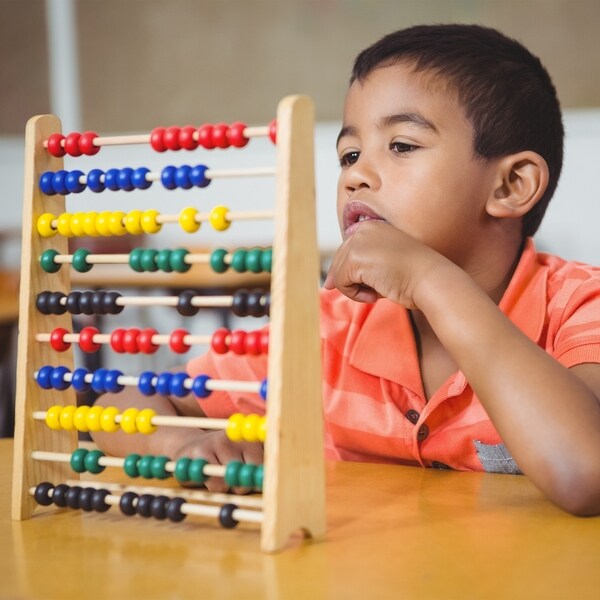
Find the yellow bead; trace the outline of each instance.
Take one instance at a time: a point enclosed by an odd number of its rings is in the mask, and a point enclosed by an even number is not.
[[[43,237],[51,237],[57,234],[57,230],[52,227],[52,221],[56,219],[56,216],[51,213],[44,213],[38,218],[37,223],[37,230],[39,234]]]
[[[151,423],[151,419],[157,415],[156,411],[150,408],[146,408],[141,410],[135,419],[137,428],[140,433],[147,434],[153,433],[158,428]]]
[[[127,233],[134,235],[140,235],[144,233],[140,223],[142,215],[143,214],[141,210],[136,209],[127,213],[125,217],[125,221],[124,225]]]
[[[140,411],[135,408],[127,408],[121,415],[121,420],[120,424],[121,428],[125,433],[132,434],[137,433],[138,429],[136,423],[136,418]]]
[[[265,442],[267,431],[266,416],[262,416],[259,418],[259,422],[257,426],[257,437],[259,442]]]
[[[100,424],[101,430],[108,433],[112,433],[118,431],[120,428],[119,424],[117,424],[115,418],[119,413],[119,408],[112,406],[104,408],[102,412],[100,418]]]
[[[126,214],[122,211],[116,211],[111,213],[108,219],[108,226],[110,231],[112,235],[120,236],[124,235],[128,232],[125,224]]]
[[[192,233],[196,232],[200,229],[201,223],[196,221],[196,216],[199,211],[192,207],[188,207],[183,209],[180,213],[179,218],[179,225],[185,232]]]
[[[260,416],[256,414],[251,414],[246,416],[242,426],[242,436],[245,441],[252,442],[258,442],[257,428],[260,420]]]
[[[108,211],[101,211],[97,216],[95,221],[95,225],[98,235],[105,237],[108,237],[112,235],[109,225],[109,221],[111,213]]]
[[[212,209],[210,216],[210,222],[213,228],[218,231],[223,231],[228,229],[232,222],[227,219],[227,215],[229,211],[228,207],[222,206],[217,206]]]
[[[153,234],[159,232],[163,225],[157,222],[157,218],[159,215],[158,211],[154,209],[148,209],[143,212],[140,222],[143,232],[149,234]]]
[[[226,432],[228,439],[234,442],[241,442],[243,439],[242,430],[245,419],[245,415],[241,413],[235,413],[229,417]]]
[[[74,430],[73,418],[76,408],[74,405],[64,406],[61,412],[59,419],[62,429],[67,430]]]
[[[85,231],[84,226],[85,213],[81,212],[77,212],[73,214],[72,213],[70,223],[72,235],[78,237],[82,237],[86,235]]]
[[[90,407],[86,405],[82,405],[77,408],[73,416],[73,423],[74,427],[77,431],[84,432],[88,432],[89,430],[87,419],[88,414]]]
[[[99,234],[96,226],[97,212],[92,211],[85,213],[83,220],[83,229],[86,236],[97,237]]]
[[[73,233],[72,233],[70,221],[71,221],[71,213],[63,213],[58,216],[57,223],[57,229],[59,234],[65,237],[73,237]]]
[[[89,431],[94,432],[101,431],[101,416],[104,409],[102,406],[92,406],[87,414],[87,423]]]
[[[60,415],[63,407],[59,405],[55,405],[47,409],[45,418],[45,422],[48,427],[53,430],[61,430],[62,428],[60,422]]]

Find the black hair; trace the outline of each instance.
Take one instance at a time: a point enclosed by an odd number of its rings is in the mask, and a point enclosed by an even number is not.
[[[523,218],[523,236],[531,236],[538,229],[550,200],[554,193],[562,169],[564,134],[560,104],[551,78],[539,59],[520,43],[491,28],[475,25],[457,24],[415,26],[389,34],[361,52],[356,59],[350,82],[362,81],[376,68],[402,62],[410,63],[419,72],[430,72],[441,77],[456,92],[474,131],[473,145],[476,156],[486,159],[504,156],[525,150],[533,151],[544,157],[549,169],[549,182],[543,197]]]

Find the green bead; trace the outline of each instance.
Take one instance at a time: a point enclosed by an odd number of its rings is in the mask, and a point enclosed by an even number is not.
[[[129,264],[130,268],[137,272],[142,272],[143,269],[140,263],[141,255],[145,248],[136,248],[130,251],[129,258]]]
[[[159,270],[165,272],[172,272],[173,270],[171,263],[171,250],[167,249],[163,249],[157,252],[156,259],[156,265]]]
[[[256,470],[254,474],[254,487],[259,490],[262,490],[264,477],[264,466],[262,465],[258,465]]]
[[[173,474],[176,479],[180,482],[184,483],[190,481],[189,474],[189,467],[192,462],[190,458],[186,457],[182,457],[176,461],[175,469]]]
[[[239,473],[242,463],[238,461],[230,461],[226,466],[224,478],[225,479],[225,483],[231,487],[240,486]]]
[[[201,484],[205,482],[206,478],[204,474],[204,467],[208,464],[207,460],[201,458],[197,458],[192,460],[189,466],[188,471],[188,476],[190,481],[196,483]]]
[[[227,271],[229,267],[229,265],[225,263],[224,259],[227,254],[227,250],[222,248],[218,248],[213,251],[210,256],[210,265],[213,271],[217,273],[223,273]]]
[[[154,478],[161,479],[165,479],[169,477],[170,473],[166,471],[165,466],[171,460],[167,457],[162,455],[153,458],[151,465],[151,473]]]
[[[99,459],[104,456],[103,452],[99,450],[91,450],[86,454],[84,461],[85,466],[88,471],[93,474],[98,474],[105,470],[105,467],[99,464]]]
[[[72,267],[78,272],[87,272],[91,269],[93,265],[87,262],[87,257],[90,253],[90,251],[83,248],[75,250],[72,256]]]
[[[138,463],[141,458],[139,454],[132,453],[134,454],[130,454],[125,458],[123,467],[126,475],[132,478],[135,478],[139,476]]]
[[[140,264],[144,272],[154,272],[158,270],[156,262],[156,256],[158,253],[158,251],[154,249],[146,249],[142,251],[140,259]]]
[[[265,272],[271,273],[272,269],[272,249],[271,247],[263,249],[261,260],[261,265],[264,273]]]
[[[191,264],[186,263],[185,258],[189,252],[186,248],[178,248],[173,250],[171,254],[170,261],[171,268],[176,272],[181,273],[187,272],[191,268]]]
[[[84,473],[86,470],[85,462],[85,458],[88,453],[88,450],[83,448],[79,448],[72,453],[70,461],[70,465],[73,470],[78,473]]]
[[[146,479],[150,479],[153,477],[152,472],[152,462],[154,459],[154,455],[145,455],[140,458],[137,465],[140,476]]]
[[[243,487],[249,487],[249,488],[254,486],[254,474],[256,469],[256,465],[250,464],[243,464],[240,468],[238,473],[239,481],[239,485]]]
[[[45,272],[50,273],[55,273],[60,269],[61,265],[60,263],[56,263],[54,259],[59,254],[58,250],[50,249],[45,251],[44,251],[40,257],[40,263],[41,267]]]
[[[246,258],[247,250],[241,248],[234,251],[233,256],[231,262],[231,266],[235,271],[239,273],[243,273],[247,271],[246,264]]]
[[[247,270],[254,273],[262,273],[262,268],[261,262],[262,252],[263,252],[261,248],[251,248],[247,253],[245,262]]]

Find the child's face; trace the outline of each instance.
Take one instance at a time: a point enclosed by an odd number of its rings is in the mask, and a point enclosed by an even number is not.
[[[359,224],[359,219],[379,218],[417,239],[465,267],[479,238],[480,243],[486,228],[482,226],[488,219],[485,208],[495,180],[495,162],[476,158],[473,149],[473,129],[453,92],[449,92],[440,80],[427,73],[416,73],[406,64],[397,64],[376,69],[362,82],[355,81],[349,89],[345,103],[342,129],[337,146],[342,169],[339,177],[337,209],[343,237],[348,237]]]

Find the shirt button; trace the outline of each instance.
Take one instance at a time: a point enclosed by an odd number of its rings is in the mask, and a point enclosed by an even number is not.
[[[420,415],[417,411],[413,409],[409,409],[406,413],[406,417],[411,423],[415,424],[418,422]]]
[[[417,439],[418,441],[422,441],[428,437],[429,433],[429,428],[426,424],[422,424],[419,429],[417,433]]]

